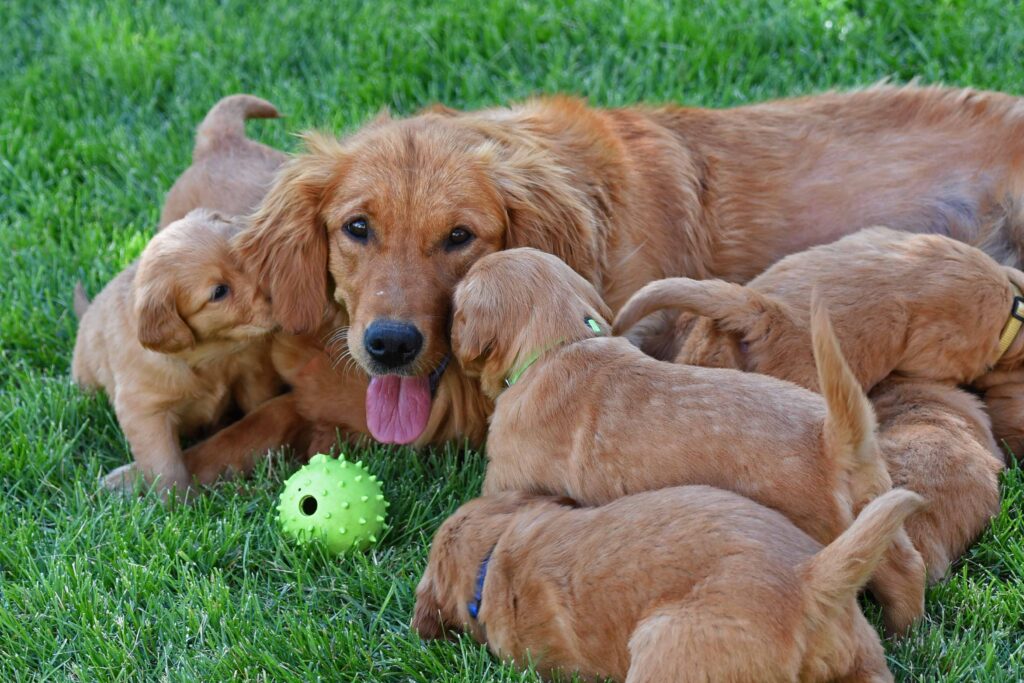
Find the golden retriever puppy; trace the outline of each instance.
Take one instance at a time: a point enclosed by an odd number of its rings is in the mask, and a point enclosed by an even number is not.
[[[417,594],[412,625],[423,638],[437,638],[452,630],[465,630],[499,657],[522,667],[532,662],[546,678],[558,671],[577,672],[586,680],[612,679],[632,683],[699,681],[761,682],[814,681],[882,682],[892,680],[878,636],[862,614],[855,597],[901,529],[901,523],[923,504],[919,495],[901,489],[888,492],[869,504],[844,533],[824,548],[776,512],[733,493],[703,486],[687,486],[631,495],[597,508],[571,508],[554,499],[512,492],[476,499],[462,506],[437,531]]]
[[[617,333],[625,332],[644,317],[665,307],[700,316],[676,357],[677,362],[738,369],[772,375],[816,390],[817,380],[809,329],[811,291],[817,290],[829,307],[834,327],[852,371],[866,391],[892,373],[917,379],[964,384],[973,382],[992,370],[1014,370],[1024,368],[1024,336],[1019,334],[1024,272],[1000,265],[980,250],[941,235],[911,234],[877,226],[785,258],[744,286],[716,280],[698,281],[675,277],[650,283],[635,294],[619,312],[614,326]]]
[[[1015,386],[1004,381],[1024,364],[1024,339],[1009,322],[1015,320],[1024,273],[998,264],[979,250],[939,235],[915,235],[874,227],[784,259],[744,287],[719,281],[662,280],[643,287],[621,310],[614,326],[621,333],[646,315],[664,307],[684,311],[680,324],[689,325],[677,362],[754,371],[789,380],[813,390],[819,389],[809,327],[811,290],[816,289],[829,304],[833,325],[852,370],[866,391],[875,388],[872,396],[881,426],[880,448],[895,484],[924,494],[932,507],[906,529],[925,559],[930,580],[940,580],[950,565],[986,527],[999,508],[998,474],[1005,462],[992,437],[990,423],[975,399],[952,386],[956,383],[986,382],[988,404],[1006,408],[1011,414],[1018,397],[1005,389]]]
[[[559,256],[594,285],[614,311],[643,284],[666,276],[713,277],[745,282],[783,256],[881,222],[899,229],[942,232],[979,245],[1001,261],[1018,264],[1020,251],[1014,203],[1024,191],[1018,125],[1021,99],[1001,94],[939,88],[877,86],[853,93],[831,93],[723,110],[668,106],[600,109],[568,97],[539,98],[517,105],[461,114],[439,107],[404,120],[379,118],[341,141],[325,135],[308,135],[305,150],[286,164],[257,212],[241,248],[272,294],[276,317],[291,333],[319,331],[330,308],[344,308],[348,355],[370,379],[364,407],[368,431],[380,441],[422,444],[483,438],[490,406],[451,363],[448,327],[452,291],[472,264],[487,254],[510,247],[531,246]],[[635,336],[654,349],[664,328],[650,324]],[[328,388],[316,403],[333,404],[344,390]],[[340,425],[360,421],[337,410],[330,418]]]
[[[825,398],[787,382],[751,373],[676,365],[652,359],[623,338],[607,338],[606,308],[593,286],[556,257],[530,248],[495,253],[478,261],[456,289],[452,333],[454,353],[468,374],[479,376],[483,391],[497,400],[486,445],[489,462],[483,490],[486,495],[508,490],[567,495],[587,505],[602,504],[631,493],[684,484],[704,484],[732,490],[781,512],[822,544],[834,540],[851,522],[857,509],[892,486],[877,448],[874,416],[869,402],[846,366],[822,308],[814,318],[815,350]],[[892,630],[904,629],[923,612],[924,566],[919,555],[902,532],[873,583]]]
[[[183,217],[195,208],[208,208],[229,216],[247,215],[255,209],[271,184],[275,173],[288,157],[284,153],[249,139],[245,136],[245,121],[250,118],[277,118],[281,115],[272,104],[252,95],[238,94],[225,97],[216,103],[198,127],[193,155],[193,163],[176,181],[168,193],[160,217],[158,230]]]
[[[233,401],[245,412],[279,392],[279,380],[270,363],[271,306],[251,273],[240,266],[231,247],[240,226],[204,210],[196,210],[156,234],[137,261],[112,280],[86,309],[82,310],[72,364],[72,377],[81,387],[105,390],[135,457],[135,467],[119,468],[105,479],[110,487],[130,486],[138,473],[165,495],[172,487],[184,494],[192,479],[182,457],[179,438],[218,424]]]
[[[964,391],[941,383],[906,379],[893,376],[878,384],[870,395],[879,421],[879,445],[895,485],[913,490],[929,501],[929,506],[906,523],[906,531],[925,560],[929,579],[934,582],[944,577],[952,561],[959,557],[989,525],[991,519],[1000,513],[999,473],[1004,469],[1003,455],[993,439],[987,416],[980,401]]]

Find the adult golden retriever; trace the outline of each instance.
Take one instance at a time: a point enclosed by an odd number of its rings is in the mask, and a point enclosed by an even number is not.
[[[469,267],[485,254],[510,247],[531,246],[557,255],[594,284],[614,312],[641,286],[655,279],[680,275],[745,282],[783,256],[877,223],[901,230],[944,233],[979,246],[1005,264],[1020,263],[1022,214],[1017,202],[1024,191],[1024,101],[1008,95],[950,88],[882,85],[855,92],[824,94],[723,110],[671,106],[598,109],[570,97],[537,98],[518,105],[461,114],[439,107],[400,121],[383,116],[344,139],[311,134],[303,151],[284,165],[240,245],[245,258],[258,269],[273,300],[275,316],[290,333],[318,333],[310,357],[323,360],[325,316],[345,313],[332,337],[342,370],[334,380],[319,373],[309,389],[295,387],[318,407],[311,426],[363,424],[378,441],[420,444],[463,438],[481,443],[491,405],[449,360],[448,324],[452,290]],[[221,434],[203,459],[276,445],[284,435],[273,424],[294,426],[296,401],[289,399],[260,410]],[[658,356],[662,319],[638,326],[636,341]],[[355,408],[352,393],[365,391],[365,405]]]

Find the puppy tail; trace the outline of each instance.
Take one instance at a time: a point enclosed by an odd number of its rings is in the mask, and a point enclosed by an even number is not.
[[[881,495],[866,506],[850,526],[837,538],[808,561],[804,569],[810,594],[819,605],[834,608],[853,598],[869,579],[902,528],[905,520],[925,505],[925,499],[910,490],[897,488]]]
[[[821,393],[827,406],[824,434],[827,452],[833,457],[849,488],[853,509],[857,510],[869,500],[891,488],[891,480],[882,458],[877,440],[877,425],[874,410],[860,384],[843,356],[826,308],[816,289],[812,294],[811,311],[811,330],[812,344]]]
[[[634,327],[640,320],[660,310],[667,308],[711,318],[728,331],[744,334],[770,310],[779,310],[778,304],[758,292],[739,285],[721,280],[695,280],[688,278],[679,277],[659,280],[648,284],[636,292],[620,310],[614,322],[613,334],[620,335]]]
[[[74,288],[73,299],[73,309],[77,318],[81,320],[91,303],[85,290],[84,286],[81,281],[77,281]]]
[[[213,106],[197,129],[196,143],[192,157],[196,159],[206,153],[218,143],[227,139],[245,139],[245,120],[252,118],[280,118],[280,113],[272,104],[256,96],[245,94],[237,94],[222,98]]]

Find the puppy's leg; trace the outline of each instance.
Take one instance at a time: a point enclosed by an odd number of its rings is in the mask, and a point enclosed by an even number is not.
[[[188,472],[202,485],[210,485],[226,474],[243,474],[251,471],[257,460],[271,449],[284,445],[300,446],[299,441],[310,424],[298,413],[295,395],[288,393],[265,402],[241,419],[185,451],[184,460]]]
[[[248,414],[254,410],[263,403],[280,394],[283,387],[279,376],[270,368],[260,368],[243,376],[232,388],[235,401],[244,414]]]
[[[881,438],[882,453],[888,463],[894,485],[912,490],[924,496],[929,502],[927,509],[909,519],[905,525],[908,535],[925,560],[929,582],[939,581],[946,573],[950,565],[989,526],[990,520],[1000,512],[999,472],[1003,469],[1003,463],[987,448],[963,432],[950,431],[923,425],[886,431],[884,423]]]
[[[991,420],[993,432],[997,441],[1017,460],[1024,462],[1024,383],[1004,383],[986,389],[984,399]]]
[[[890,683],[894,680],[891,672],[888,667],[884,650],[873,627],[868,622],[859,608],[855,608],[853,616],[854,622],[850,631],[855,642],[855,650],[851,669],[844,675],[838,676],[833,680],[837,683]]]
[[[172,488],[180,495],[186,494],[189,488],[190,476],[183,460],[176,426],[173,416],[167,412],[136,406],[129,407],[126,400],[119,398],[115,402],[115,411],[123,431],[130,445],[138,472],[165,497]],[[117,468],[104,479],[104,484],[109,488],[123,490],[134,485],[136,477],[123,468]]]
[[[876,388],[872,395],[880,422],[879,446],[895,486],[910,489],[922,495],[929,503],[926,509],[908,519],[905,526],[909,536],[924,558],[930,581],[937,581],[944,576],[950,564],[983,532],[1000,509],[999,473],[1005,467],[1001,452],[992,438],[988,420],[979,401],[961,390],[940,383],[890,380]]]
[[[911,541],[905,530],[901,530],[882,559],[873,575],[868,587],[882,607],[885,629],[889,634],[902,635],[924,614],[924,603],[927,571],[924,560]]]
[[[703,594],[692,600],[662,607],[639,622],[629,641],[630,663],[625,683],[701,682],[730,681],[789,682],[798,680],[800,661],[792,646],[792,635],[771,611],[781,598],[764,595],[764,600],[754,597],[761,592],[754,586],[752,595],[733,586],[704,587]],[[731,599],[727,596],[744,596]]]

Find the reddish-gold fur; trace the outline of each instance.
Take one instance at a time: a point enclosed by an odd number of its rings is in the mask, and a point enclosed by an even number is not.
[[[881,425],[881,448],[895,483],[924,494],[933,506],[907,530],[926,560],[931,580],[941,579],[950,564],[986,527],[999,508],[998,474],[1004,459],[993,440],[989,421],[974,399],[953,386],[958,383],[985,382],[989,403],[1013,413],[1020,398],[1006,378],[1019,374],[1024,357],[1024,334],[999,358],[998,340],[1009,314],[1014,294],[1010,282],[1024,287],[1024,273],[999,265],[978,249],[939,235],[913,235],[876,227],[784,259],[743,287],[728,282],[667,279],[643,287],[621,310],[615,325],[620,333],[662,306],[684,311],[677,325],[687,327],[677,362],[758,372],[791,381],[816,391],[819,387],[809,327],[811,291],[816,288],[828,304],[846,358],[865,391],[880,385],[873,394]]]
[[[919,495],[896,489],[876,499],[838,539],[824,548],[776,512],[735,494],[699,485],[631,495],[599,508],[573,509],[553,499],[512,492],[476,499],[462,506],[437,532],[417,594],[412,626],[425,638],[438,638],[450,630],[465,630],[499,657],[521,666],[532,662],[546,678],[558,671],[579,672],[585,681],[611,679],[633,683],[664,683],[668,681],[839,681],[866,683],[892,680],[878,637],[861,612],[854,597],[900,529],[901,522],[923,504]],[[481,561],[490,554],[477,620],[469,614]]]
[[[195,208],[208,208],[229,216],[247,215],[254,210],[267,191],[279,166],[287,159],[286,154],[246,138],[245,121],[250,118],[277,118],[281,115],[271,103],[251,95],[239,94],[224,97],[213,106],[197,129],[192,165],[177,179],[167,195],[159,222],[159,229],[181,218]]]
[[[72,364],[72,378],[85,388],[105,389],[136,460],[135,465],[117,469],[105,481],[112,487],[130,486],[139,473],[163,492],[175,486],[183,494],[190,484],[190,474],[182,458],[179,437],[217,426],[232,403],[247,412],[279,392],[279,381],[270,363],[271,304],[263,296],[252,274],[241,268],[231,250],[231,238],[237,235],[238,226],[204,210],[195,210],[157,234],[147,246],[139,260],[112,280],[82,314]],[[229,287],[227,295],[212,301],[210,292],[220,285]]]
[[[468,374],[479,374],[483,390],[497,399],[487,441],[488,469],[483,490],[485,494],[508,490],[567,495],[585,504],[602,504],[626,494],[683,484],[705,484],[734,491],[780,511],[819,542],[831,542],[867,501],[890,488],[890,480],[877,449],[872,408],[842,359],[822,308],[815,319],[815,350],[826,398],[786,382],[759,374],[674,365],[648,357],[623,338],[596,338],[583,319],[589,315],[607,331],[606,310],[593,287],[556,257],[528,248],[496,253],[479,260],[456,289],[452,334],[454,353]],[[872,587],[884,604],[888,624],[895,630],[905,629],[923,610],[924,564],[902,533]],[[502,380],[523,366],[522,378],[502,393]]]
[[[877,385],[871,395],[879,423],[879,448],[887,462],[894,486],[905,487],[922,495],[929,503],[927,509],[906,522],[906,531],[926,562],[930,581],[942,580],[950,566],[988,526],[990,520],[1000,512],[999,474],[1004,468],[1003,454],[993,440],[988,419],[979,400],[966,392],[945,384],[892,377]]]
[[[453,288],[475,260],[500,249],[529,245],[557,255],[593,283],[614,312],[638,288],[654,279],[679,275],[747,281],[784,255],[882,221],[902,230],[943,232],[982,246],[1002,262],[1018,263],[1021,219],[1015,203],[1022,192],[1021,157],[1024,146],[1024,112],[1018,99],[1001,94],[937,88],[879,86],[855,93],[833,93],[725,110],[673,107],[602,110],[566,96],[533,100],[517,106],[465,113],[434,109],[405,120],[378,119],[344,140],[309,135],[305,151],[288,162],[256,215],[243,247],[273,296],[276,316],[288,331],[320,330],[332,305],[346,309],[347,354],[365,372],[376,373],[363,348],[362,332],[377,318],[399,318],[415,324],[424,336],[423,352],[403,372],[429,374],[450,353],[446,327]],[[445,373],[427,428],[416,443],[435,443],[455,438],[482,442],[490,405],[454,366]],[[665,325],[654,319],[634,335],[651,352],[663,351]],[[354,216],[366,216],[373,236],[364,243],[353,242],[341,227]],[[477,238],[456,251],[443,249],[445,237],[456,224],[468,226]],[[336,410],[329,419],[339,426],[360,422],[359,417]],[[330,404],[346,389],[326,387],[315,403]],[[228,458],[234,449],[226,439],[221,452]]]

